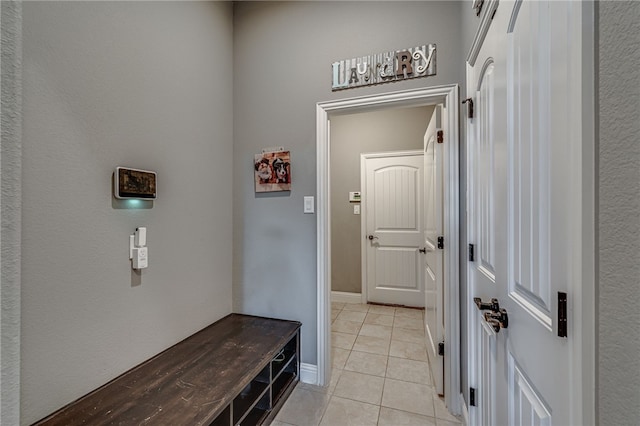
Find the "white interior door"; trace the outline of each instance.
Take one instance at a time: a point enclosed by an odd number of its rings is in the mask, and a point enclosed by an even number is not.
[[[474,115],[468,125],[468,238],[473,247],[473,260],[468,262],[470,337],[473,365],[469,383],[475,392],[475,406],[470,407],[470,424],[531,425],[576,425],[574,377],[572,367],[575,340],[558,337],[559,313],[558,294],[577,290],[570,263],[580,240],[571,222],[572,187],[579,178],[577,159],[570,156],[575,120],[570,102],[574,97],[569,83],[579,69],[572,68],[572,52],[579,51],[571,23],[579,16],[579,2],[500,1],[477,57],[468,69],[468,97],[474,100]],[[489,308],[491,298],[497,299],[500,308],[506,309],[509,324],[503,329],[485,315],[500,316]],[[472,297],[479,297],[486,305],[476,306]]]
[[[438,248],[438,238],[444,235],[443,200],[444,181],[443,176],[443,144],[438,142],[438,131],[441,131],[441,106],[436,106],[424,136],[425,214],[425,232],[424,245],[426,249],[425,276],[425,327],[428,353],[434,384],[438,394],[444,395],[444,358],[439,354],[438,345],[444,342],[444,292],[443,283],[444,277],[443,250]]]
[[[424,264],[423,255],[420,251],[424,232],[423,153],[420,151],[379,155],[362,154],[363,183],[362,188],[363,212],[365,227],[365,240],[363,253],[366,257],[365,277],[367,301],[371,302],[418,307],[424,307]]]

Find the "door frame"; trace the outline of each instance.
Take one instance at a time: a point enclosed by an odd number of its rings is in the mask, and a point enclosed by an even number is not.
[[[399,107],[407,107],[443,104],[446,110],[443,116],[443,129],[445,133],[444,160],[446,189],[444,206],[445,224],[445,273],[448,278],[445,287],[445,326],[448,338],[445,344],[445,403],[453,414],[461,414],[460,387],[460,312],[459,213],[459,115],[458,111],[459,97],[459,86],[455,84],[338,100],[318,103],[316,107],[316,132],[317,178],[316,188],[317,204],[317,383],[322,386],[328,385],[331,371],[330,306],[331,275],[330,228],[330,168],[330,116]]]
[[[420,150],[408,150],[404,151],[395,151],[368,153],[364,153],[360,154],[360,163],[361,177],[360,184],[361,199],[366,201],[366,187],[364,184],[366,177],[365,163],[367,159],[382,158],[405,156],[424,156],[424,152]],[[367,295],[367,260],[366,245],[368,240],[361,238],[361,303],[365,304],[368,302]],[[366,212],[366,202],[361,202],[361,237],[366,236],[367,235]]]

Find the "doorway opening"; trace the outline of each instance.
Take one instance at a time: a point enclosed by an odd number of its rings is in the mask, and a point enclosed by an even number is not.
[[[331,213],[330,152],[330,119],[342,115],[386,109],[433,105],[443,105],[442,128],[444,132],[443,161],[444,190],[443,199],[444,227],[443,249],[445,258],[444,269],[447,281],[444,287],[444,303],[445,309],[444,326],[446,330],[445,353],[445,403],[453,414],[460,414],[460,343],[459,298],[459,181],[458,148],[459,144],[458,121],[458,108],[459,90],[457,85],[447,85],[432,88],[413,90],[320,103],[316,109],[317,175],[317,362],[318,384],[322,386],[329,384],[331,369],[331,311],[330,307],[331,281]]]
[[[433,105],[404,108],[392,108],[331,117],[330,142],[330,179],[332,183],[330,192],[331,252],[331,294],[333,302],[362,303],[372,302],[386,304],[422,307],[420,293],[424,286],[420,285],[421,271],[416,267],[424,257],[419,251],[424,225],[423,198],[424,180],[423,141],[425,130],[434,111]],[[378,258],[381,265],[386,273],[377,275],[374,266]],[[367,292],[367,284],[378,283],[371,292]],[[378,292],[387,293],[387,297],[376,297]],[[371,241],[365,237],[372,234]]]

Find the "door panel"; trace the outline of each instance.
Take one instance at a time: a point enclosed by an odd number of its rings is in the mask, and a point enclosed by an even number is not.
[[[443,161],[442,144],[437,143],[438,124],[442,115],[441,106],[437,106],[427,127],[424,138],[425,198],[425,223],[426,221],[424,245],[427,250],[425,268],[425,329],[427,336],[427,346],[433,380],[437,393],[442,395],[444,391],[444,357],[438,354],[438,344],[444,341],[444,274],[443,251],[437,248],[437,239],[444,234],[443,209],[443,192],[444,188],[443,173]]]
[[[476,398],[476,404],[480,409],[481,414],[479,421],[479,425],[493,425],[497,424],[495,421],[496,415],[495,411],[496,397],[496,383],[497,347],[497,334],[486,323],[478,318],[476,333],[479,337],[478,347],[479,351],[478,370],[480,377],[480,384]]]
[[[379,247],[375,252],[375,271],[377,283],[376,284],[377,288],[398,289],[409,291],[420,292],[421,288],[417,283],[418,270],[421,266],[420,257],[416,249],[411,247]]]
[[[424,230],[423,205],[423,154],[417,151],[414,155],[402,155],[368,158],[364,158],[365,182],[363,186],[364,214],[366,223],[367,235],[373,237],[365,242],[366,266],[367,300],[371,302],[419,307],[424,307],[423,256],[419,251]]]
[[[505,110],[505,92],[500,82],[505,80],[504,63],[498,55],[490,55],[489,50],[499,50],[499,38],[490,30],[479,56],[473,79],[473,93],[475,116],[470,126],[469,157],[470,164],[469,181],[469,240],[474,246],[474,261],[469,263],[469,285],[471,297],[479,297],[486,302],[495,297],[500,298],[504,289],[506,238],[506,222],[505,209],[501,207],[505,199],[506,185],[505,167],[500,162],[506,158],[506,123],[500,119]],[[475,351],[475,377],[470,377],[470,385],[476,389],[476,410],[470,410],[471,424],[483,425],[506,424],[507,406],[498,402],[507,399],[506,381],[500,367],[503,363],[504,352],[500,350],[501,338],[484,320],[483,312],[477,309],[474,302],[469,300],[472,336],[471,348]]]
[[[374,232],[389,231],[418,232],[419,220],[416,200],[420,169],[401,165],[391,165],[393,166],[382,167],[374,171],[374,190],[375,194],[374,227]]]
[[[546,328],[551,329],[550,236],[550,180],[551,108],[541,107],[550,105],[551,57],[549,4],[526,2],[514,8],[508,31],[507,84],[507,101],[513,116],[509,123],[509,233],[509,273],[510,295],[533,317],[540,321]]]
[[[469,299],[471,342],[474,361],[469,383],[478,389],[477,406],[470,409],[471,424],[539,425],[552,424],[574,424],[570,407],[574,396],[572,384],[572,341],[557,337],[557,307],[554,301],[558,292],[567,292],[573,278],[570,267],[576,236],[572,234],[571,191],[579,160],[571,156],[572,118],[570,82],[576,71],[570,68],[571,51],[580,47],[572,44],[570,23],[572,14],[579,13],[580,2],[500,1],[476,61],[469,70],[469,96],[475,100],[475,116],[468,125],[469,179],[469,239],[476,249],[475,261],[469,262],[469,294],[486,302],[495,297],[508,313],[508,327],[495,331],[494,337],[489,337],[485,312],[478,310]]]
[[[477,160],[475,177],[477,196],[475,208],[476,213],[477,245],[477,254],[479,261],[478,270],[490,283],[495,283],[495,219],[494,215],[495,177],[496,172],[494,159],[495,155],[494,149],[495,139],[493,122],[494,118],[495,87],[494,76],[494,59],[490,58],[485,62],[478,80],[477,101],[478,105],[477,130]]]
[[[512,356],[509,353],[509,395],[510,399],[509,404],[511,408],[509,414],[509,425],[526,425],[547,426],[551,426],[551,411],[548,404],[544,401],[544,397],[540,393],[532,384],[532,380],[528,378]]]
[[[519,383],[529,383],[529,400],[536,413],[555,424],[572,424],[569,408],[573,396],[570,375],[573,358],[569,341],[557,336],[557,307],[554,299],[559,291],[567,292],[572,279],[570,266],[573,249],[571,194],[572,171],[577,159],[570,153],[571,139],[572,107],[569,81],[575,77],[569,67],[571,50],[580,48],[570,43],[570,16],[579,10],[579,3],[567,2],[526,2],[510,5],[511,20],[507,30],[507,103],[514,116],[507,121],[509,158],[508,249],[507,287],[509,308],[518,330],[509,334],[509,364],[515,377],[524,377]],[[510,416],[516,416],[516,405],[510,407]]]

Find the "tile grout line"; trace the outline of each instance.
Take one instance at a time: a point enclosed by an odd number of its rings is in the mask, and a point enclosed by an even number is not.
[[[318,421],[317,425],[319,425],[322,423],[322,419],[323,420],[330,403],[333,397],[333,392],[329,392],[328,390],[328,400],[322,411],[322,413]]]

